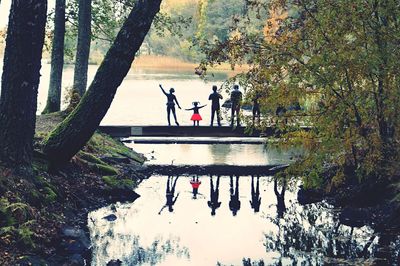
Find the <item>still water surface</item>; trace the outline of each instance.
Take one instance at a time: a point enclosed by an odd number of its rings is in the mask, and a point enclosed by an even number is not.
[[[112,259],[120,259],[123,265],[211,265],[243,265],[243,260],[251,259],[253,263],[262,261],[267,265],[321,265],[330,261],[356,263],[363,252],[367,256],[373,253],[378,243],[378,237],[372,239],[373,231],[368,227],[355,228],[352,233],[350,227],[339,225],[338,210],[324,203],[313,204],[302,206],[296,202],[296,189],[291,190],[286,186],[278,183],[272,177],[228,176],[200,176],[198,194],[194,196],[189,176],[172,177],[162,176],[153,176],[141,183],[136,191],[142,196],[133,203],[117,204],[89,213],[89,226],[93,248],[93,258],[92,265],[105,265]],[[103,218],[110,214],[116,214],[116,220],[110,222]]]
[[[257,165],[268,165],[289,164],[302,154],[302,150],[294,148],[287,150],[280,149],[276,147],[263,145],[233,144],[232,145],[226,144],[159,144],[155,145],[128,143],[126,145],[143,154],[149,159],[149,164],[156,164],[163,165],[167,164],[182,165],[242,165],[246,166]]]

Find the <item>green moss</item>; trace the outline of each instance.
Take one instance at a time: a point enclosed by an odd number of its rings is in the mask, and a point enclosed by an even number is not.
[[[21,241],[25,246],[33,248],[35,247],[32,237],[34,234],[29,227],[24,225],[25,226],[22,226],[16,230],[18,235],[19,241]]]
[[[11,212],[9,208],[10,203],[9,202],[6,198],[0,198],[0,226],[10,226],[14,224],[15,223],[15,219],[13,217]]]
[[[35,138],[39,139],[43,139],[47,138],[48,134],[48,132],[42,132],[38,131],[40,132],[35,132]]]
[[[16,224],[21,224],[27,221],[31,218],[31,207],[28,205],[22,202],[15,202],[11,203],[5,198],[0,198],[0,226],[6,227],[8,226],[12,226]]]
[[[143,163],[145,160],[145,158],[131,149],[127,147],[122,143],[120,141],[116,140],[105,134],[100,133],[96,132],[92,137],[87,144],[87,149],[98,153],[107,154],[113,157],[119,157],[123,156],[131,159],[140,163]]]
[[[133,188],[134,185],[134,181],[130,179],[118,179],[117,176],[103,176],[102,178],[105,183],[109,186],[113,188],[119,187],[128,188]]]
[[[57,198],[57,195],[52,188],[48,187],[44,187],[44,195],[46,202],[51,203],[51,202],[55,202]]]
[[[32,166],[35,171],[40,171],[38,172],[43,171],[41,172],[46,171],[48,170],[48,162],[46,160],[37,158],[36,157],[33,159]]]
[[[103,164],[95,164],[95,166],[96,170],[102,174],[109,175],[118,175],[119,173],[117,169],[109,165]]]
[[[86,152],[80,151],[78,154],[81,158],[89,162],[97,164],[106,164],[105,162],[98,158],[94,155]]]

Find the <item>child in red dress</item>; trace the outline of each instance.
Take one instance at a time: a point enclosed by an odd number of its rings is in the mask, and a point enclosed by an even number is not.
[[[189,111],[191,110],[195,111],[194,112],[191,118],[191,119],[193,122],[193,126],[196,126],[196,122],[197,122],[197,126],[199,126],[199,121],[203,120],[202,119],[201,115],[199,113],[199,109],[200,109],[206,106],[207,105],[199,106],[198,107],[199,102],[193,102],[193,107],[189,109],[184,109]]]
[[[198,189],[201,183],[201,181],[199,181],[199,177],[197,176],[193,176],[190,182],[191,185],[193,190],[193,199],[197,199]]]

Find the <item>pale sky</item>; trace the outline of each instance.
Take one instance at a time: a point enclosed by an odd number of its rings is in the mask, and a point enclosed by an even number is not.
[[[3,28],[8,22],[8,17],[9,11],[11,4],[11,0],[1,0],[0,7],[0,28]],[[56,0],[48,0],[48,11],[49,11],[54,7],[55,1]]]

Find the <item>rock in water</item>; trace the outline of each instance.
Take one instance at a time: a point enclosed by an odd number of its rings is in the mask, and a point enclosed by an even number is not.
[[[112,260],[107,263],[107,266],[120,266],[122,264],[122,260],[121,262],[118,258],[117,260]]]
[[[108,215],[102,218],[108,221],[115,221],[117,218],[117,216],[113,214],[109,214],[111,215]]]

